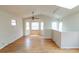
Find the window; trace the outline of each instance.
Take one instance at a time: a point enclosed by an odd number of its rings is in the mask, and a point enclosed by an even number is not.
[[[28,22],[26,22],[26,30],[30,30],[30,23]]]
[[[44,22],[41,22],[41,30],[44,30]]]
[[[26,24],[26,30],[43,30],[44,28],[44,22],[26,22],[25,26]]]
[[[57,22],[52,22],[52,29],[57,30]]]
[[[12,26],[16,26],[16,20],[11,20],[11,24]]]
[[[62,22],[60,22],[59,25],[59,31],[62,31]]]
[[[39,30],[39,22],[32,22],[31,24],[32,30]]]

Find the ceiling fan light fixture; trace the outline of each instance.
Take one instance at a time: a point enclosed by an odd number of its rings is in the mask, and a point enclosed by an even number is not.
[[[33,15],[32,20],[34,20],[34,16]]]

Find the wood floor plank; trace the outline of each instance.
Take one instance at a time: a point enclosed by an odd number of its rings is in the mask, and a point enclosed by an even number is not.
[[[0,50],[0,53],[79,53],[79,49],[62,49],[58,47],[55,43],[55,42],[50,39],[45,39],[44,37],[40,36],[31,36],[25,37],[25,36],[21,38],[12,43],[4,48]]]

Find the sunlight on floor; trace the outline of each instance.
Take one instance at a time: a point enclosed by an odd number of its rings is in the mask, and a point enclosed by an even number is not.
[[[30,47],[32,43],[31,38],[28,37],[25,42],[26,44],[24,45],[28,48],[30,48]]]

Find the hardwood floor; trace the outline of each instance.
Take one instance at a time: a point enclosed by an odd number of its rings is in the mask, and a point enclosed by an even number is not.
[[[44,37],[40,36],[30,36],[26,37],[23,37],[20,39],[16,41],[11,44],[0,50],[1,53],[79,53],[79,49],[61,49],[50,39],[44,39]]]

